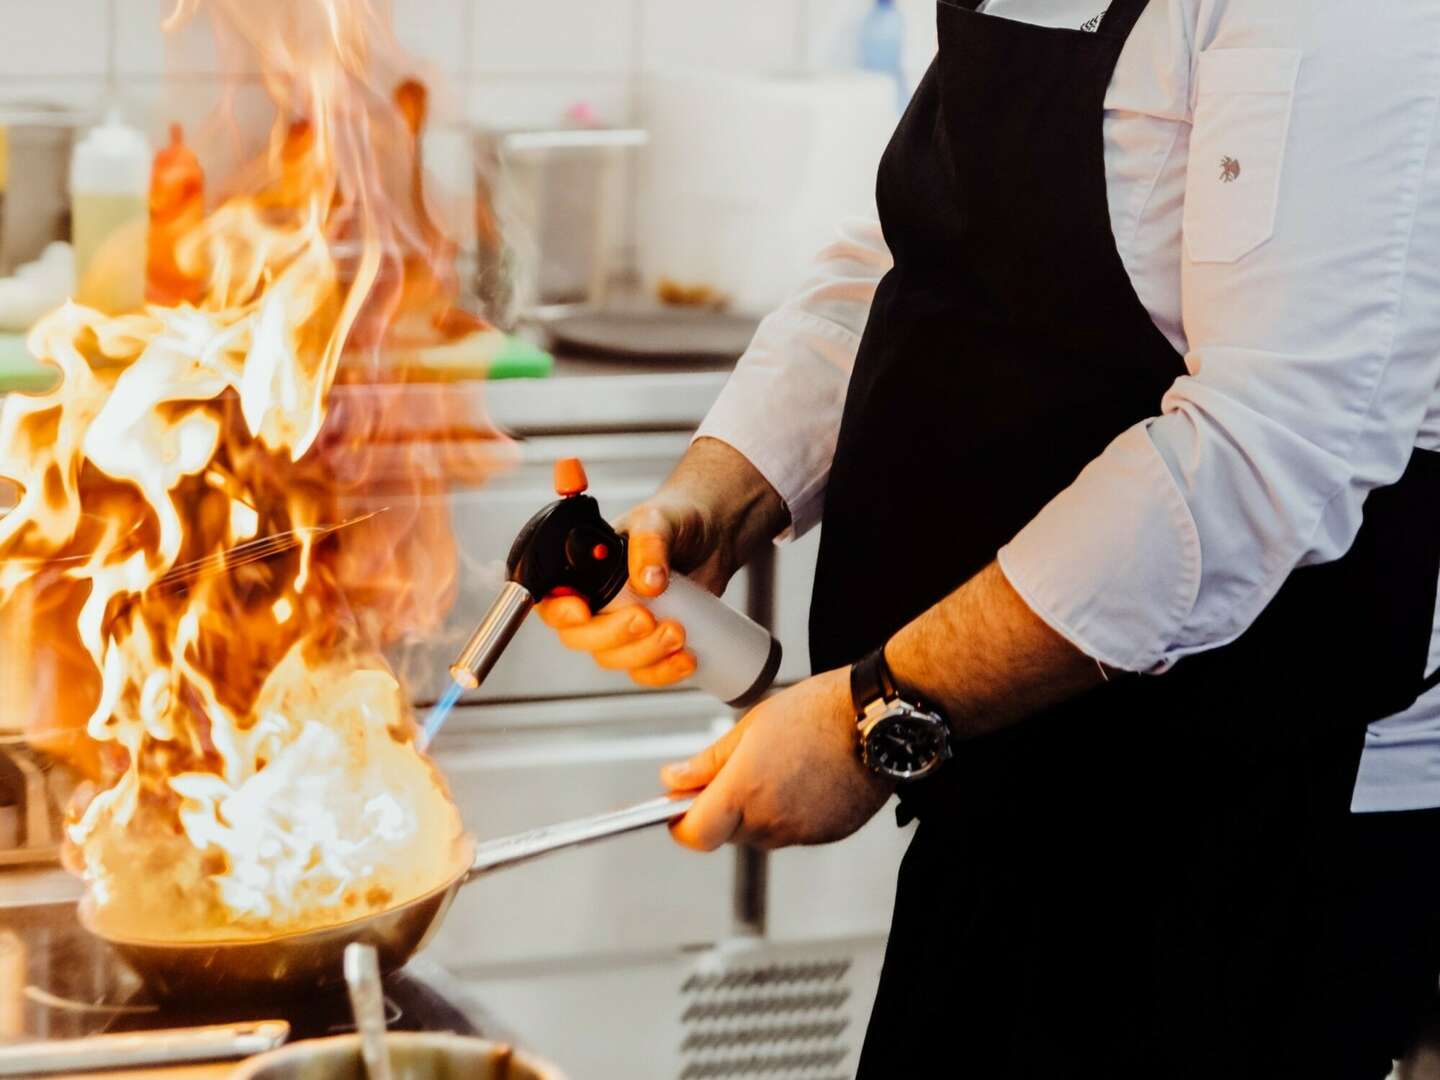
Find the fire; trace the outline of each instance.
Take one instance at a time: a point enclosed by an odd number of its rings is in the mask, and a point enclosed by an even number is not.
[[[100,925],[121,936],[207,940],[286,933],[364,915],[428,891],[452,874],[463,829],[443,782],[418,748],[404,690],[380,654],[397,639],[434,630],[454,593],[457,553],[440,494],[451,481],[479,481],[497,466],[499,441],[450,394],[409,383],[405,361],[417,347],[471,332],[483,324],[451,307],[450,246],[432,220],[419,184],[418,141],[426,106],[369,0],[215,0],[216,25],[261,51],[277,117],[268,150],[242,184],[181,239],[174,262],[196,286],[192,300],[111,317],[71,302],[33,329],[29,348],[58,367],[63,381],[49,394],[9,397],[0,413],[0,472],[18,487],[16,506],[0,519],[0,609],[25,655],[26,687],[13,704],[35,742],[81,765],[97,791],[70,826]],[[416,395],[422,396],[424,439],[413,438]]]

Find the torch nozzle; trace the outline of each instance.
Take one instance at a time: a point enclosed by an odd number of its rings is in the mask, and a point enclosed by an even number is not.
[[[449,671],[453,681],[429,714],[423,726],[420,744],[422,749],[428,746],[443,725],[462,694],[479,687],[516,633],[535,602],[528,590],[514,582],[507,582]]]
[[[478,688],[488,675],[534,605],[535,599],[525,587],[514,582],[507,582],[464,648],[450,668],[450,673],[456,684],[468,690]]]

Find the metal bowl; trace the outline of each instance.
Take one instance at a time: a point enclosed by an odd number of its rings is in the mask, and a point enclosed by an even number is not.
[[[392,1033],[385,1037],[395,1080],[550,1080],[564,1080],[563,1074],[554,1067],[501,1044],[449,1034],[427,1033]],[[232,1080],[367,1080],[357,1034],[304,1041],[247,1060],[231,1074]]]

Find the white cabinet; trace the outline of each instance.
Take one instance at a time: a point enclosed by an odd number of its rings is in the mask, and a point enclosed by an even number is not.
[[[787,684],[802,680],[811,674],[808,637],[810,602],[820,541],[820,531],[818,527],[797,541],[780,546],[776,552],[773,631],[782,643],[784,652],[779,680]]]
[[[719,939],[730,933],[736,859],[731,851],[705,857],[678,847],[661,827],[482,876],[462,890],[438,937],[435,955],[452,968],[667,949]],[[701,694],[668,694],[460,709],[436,744],[436,756],[469,829],[482,841],[652,798],[661,791],[657,770],[666,762],[683,759],[706,745],[729,720],[726,710]]]
[[[892,914],[899,865],[915,827],[897,828],[893,800],[861,830],[843,842],[823,846],[786,849],[769,854],[766,917],[767,936],[776,941],[800,942],[861,935],[887,935]]]

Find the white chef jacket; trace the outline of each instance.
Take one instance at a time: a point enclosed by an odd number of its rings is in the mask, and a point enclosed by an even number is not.
[[[1088,655],[1119,669],[1158,673],[1188,655],[1230,643],[1250,625],[1296,567],[1336,560],[1352,546],[1368,492],[1397,481],[1416,446],[1440,450],[1440,0],[1152,0],[1127,44],[1106,97],[1103,135],[1111,216],[1120,254],[1142,302],[1187,363],[1156,416],[1123,433],[999,553],[1001,570],[1039,617]],[[803,289],[767,318],[699,432],[738,448],[785,498],[798,536],[818,521],[850,371],[878,281],[893,263],[876,222],[846,224]],[[1438,689],[1401,714],[1370,726],[1353,806],[1360,811],[1440,807],[1440,694]],[[1105,0],[988,0],[984,14],[1079,30],[1100,16]],[[1430,670],[1440,666],[1439,623],[1431,645]]]

